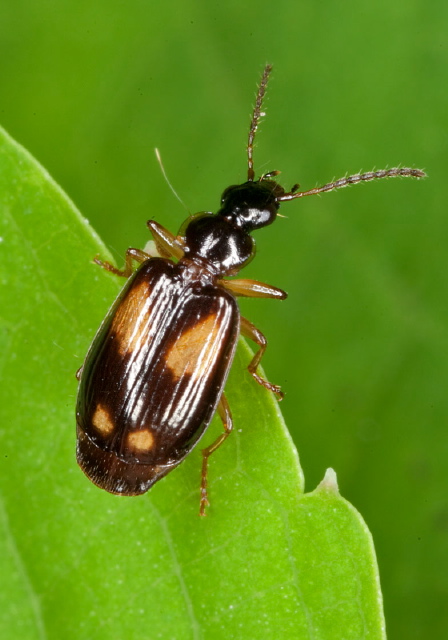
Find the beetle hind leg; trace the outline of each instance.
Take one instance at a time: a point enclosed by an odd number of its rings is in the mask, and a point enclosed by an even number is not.
[[[206,448],[202,450],[203,459],[202,463],[200,497],[200,507],[199,516],[206,516],[205,508],[209,506],[208,491],[208,462],[209,458],[221,445],[225,441],[232,431],[233,427],[233,421],[231,411],[227,400],[223,392],[218,405],[217,410],[223,424],[224,432],[210,445]]]

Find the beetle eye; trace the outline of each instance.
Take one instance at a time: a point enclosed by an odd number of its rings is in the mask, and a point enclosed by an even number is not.
[[[237,187],[239,187],[239,185],[232,185],[228,187],[227,187],[222,194],[221,199],[221,205],[223,205],[227,199],[231,191],[232,191]]]

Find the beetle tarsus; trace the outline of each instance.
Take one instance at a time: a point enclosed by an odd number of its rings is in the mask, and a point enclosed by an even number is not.
[[[101,260],[98,255],[94,258],[93,262],[102,268],[112,273],[121,277],[128,277],[126,273],[126,271],[123,271],[117,268],[110,263],[106,261]]]
[[[202,467],[200,496],[200,507],[199,514],[202,518],[206,516],[206,509],[210,504],[208,497],[207,485],[208,485],[207,479],[208,467],[208,457],[204,456],[203,458]]]

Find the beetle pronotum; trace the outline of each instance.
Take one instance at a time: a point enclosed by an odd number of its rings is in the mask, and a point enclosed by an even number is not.
[[[253,147],[271,66],[267,64],[262,76],[251,121],[247,146],[248,172],[246,182],[226,188],[221,198],[221,209],[216,213],[201,213],[188,219],[176,236],[154,221],[148,221],[159,258],[134,248],[127,249],[125,267],[122,271],[96,257],[95,262],[106,270],[129,279],[106,317],[94,339],[78,376],[80,380],[77,404],[77,460],[84,473],[98,486],[112,493],[124,495],[140,495],[179,464],[199,441],[217,410],[225,430],[211,445],[203,449],[200,504],[200,515],[204,515],[207,503],[207,470],[209,457],[231,433],[233,424],[230,409],[223,390],[240,334],[254,341],[259,348],[247,368],[258,383],[282,398],[280,388],[261,377],[256,371],[267,345],[264,335],[248,320],[240,316],[236,296],[286,299],[287,293],[273,286],[249,279],[225,279],[238,273],[254,256],[254,242],[250,233],[275,221],[280,203],[375,179],[400,176],[420,178],[426,175],[418,169],[396,168],[352,175],[306,191],[298,191],[298,184],[287,191],[274,180],[277,171],[266,173],[256,180],[253,161]],[[133,261],[140,265],[134,272]]]

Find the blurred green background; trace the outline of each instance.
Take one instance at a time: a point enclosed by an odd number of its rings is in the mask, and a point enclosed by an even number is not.
[[[113,251],[119,264],[127,246],[143,247],[148,237],[144,222],[152,217],[174,231],[188,215],[166,186],[152,150],[159,147],[169,177],[190,211],[216,210],[223,188],[246,178],[245,148],[249,119],[257,83],[265,62],[275,65],[255,155],[257,173],[280,168],[286,188],[298,181],[304,190],[348,173],[396,165],[422,167],[430,176],[427,181],[389,180],[283,205],[282,212],[289,218],[257,233],[258,257],[243,273],[288,290],[288,301],[242,301],[243,312],[264,331],[271,343],[264,362],[268,376],[288,393],[281,407],[299,450],[308,490],[314,489],[329,465],[337,471],[342,494],[360,510],[373,533],[379,560],[389,638],[446,638],[448,589],[447,414],[446,384],[448,379],[446,218],[448,5],[438,0],[432,3],[286,2],[174,2],[60,1],[0,3],[0,124],[37,157],[70,196]]]

